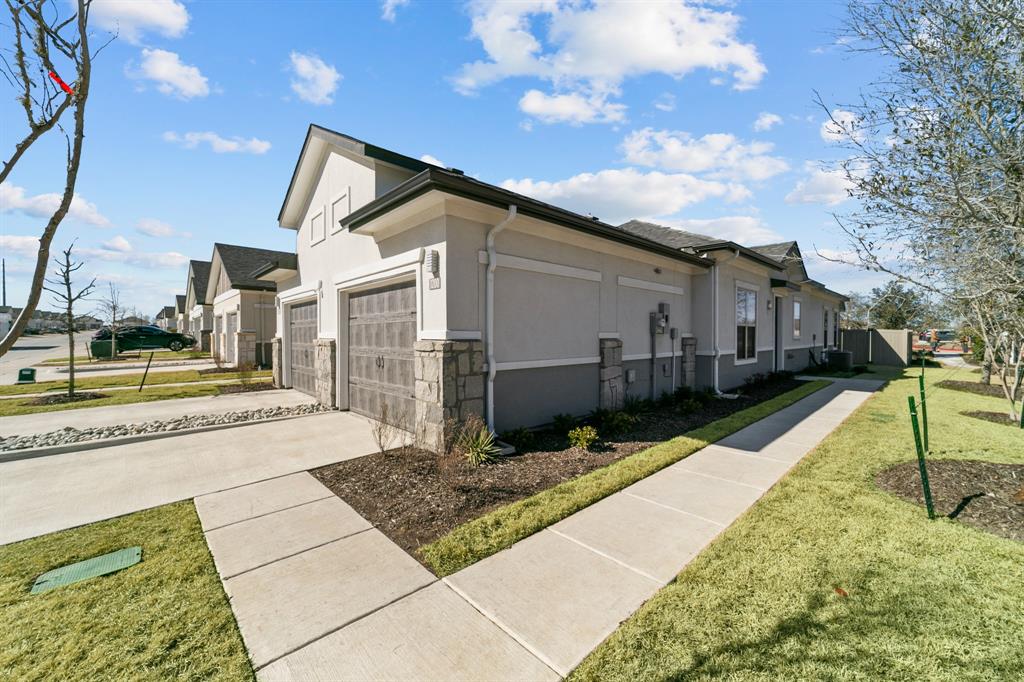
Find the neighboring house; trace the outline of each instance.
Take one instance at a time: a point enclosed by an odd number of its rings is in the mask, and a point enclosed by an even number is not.
[[[135,315],[131,315],[121,319],[117,327],[137,326],[148,325],[150,324],[149,319]]]
[[[63,330],[66,326],[66,314],[61,312],[46,311],[36,309],[26,325],[26,330],[41,333],[49,333]],[[10,324],[11,326],[20,314],[22,309],[19,307],[7,307],[10,317]]]
[[[160,328],[167,331],[177,331],[177,321],[176,317],[175,306],[164,306],[157,314],[154,319],[154,324]]]
[[[102,321],[91,315],[85,314],[87,315],[80,315],[75,317],[75,323],[76,329],[80,331],[97,330],[103,326]]]
[[[200,349],[205,352],[209,352],[211,348],[211,336],[213,328],[213,306],[207,302],[206,294],[209,278],[211,263],[208,261],[190,260],[185,299],[185,309],[188,321],[188,333],[198,340]]]
[[[12,313],[13,308],[5,305],[0,307],[0,338],[5,337],[12,327],[15,318]]]
[[[683,385],[729,391],[755,372],[804,368],[827,341],[822,310],[829,309],[829,325],[837,320],[844,298],[807,279],[795,242],[750,249],[731,242],[634,221],[616,227],[479,181],[317,126],[310,126],[279,215],[279,226],[297,231],[297,266],[263,268],[261,276],[279,283],[279,338],[275,338],[275,381],[315,395],[320,401],[375,418],[385,402],[429,448],[452,420],[480,413],[496,431],[549,422],[556,413],[582,414],[599,407],[618,409],[627,396],[654,397]]]
[[[188,333],[188,318],[185,307],[186,303],[186,296],[181,294],[175,296],[175,318],[176,328],[179,333]]]
[[[222,244],[214,244],[205,298],[212,303],[213,327],[211,352],[223,363],[236,366],[250,364],[270,367],[272,341],[276,333],[276,282],[262,278],[256,273],[269,265],[294,259],[294,254],[264,249]]]

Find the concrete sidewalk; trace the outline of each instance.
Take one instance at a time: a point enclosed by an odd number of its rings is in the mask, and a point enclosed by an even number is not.
[[[259,679],[264,680],[349,679],[542,680],[565,676],[644,602],[679,573],[712,540],[761,497],[785,473],[880,386],[882,382],[840,381],[476,564],[439,581],[311,476],[300,474],[196,499],[196,506]]]
[[[376,450],[368,420],[346,412],[330,412],[284,420],[92,450],[0,463],[0,545],[213,492],[261,481],[368,454]]]
[[[212,396],[163,400],[142,403],[66,410],[7,417],[0,420],[0,436],[25,435],[48,432],[71,426],[78,429],[140,423],[157,420],[174,419],[189,414],[221,414],[229,412],[274,407],[296,406],[315,402],[312,397],[294,390],[270,390]]]

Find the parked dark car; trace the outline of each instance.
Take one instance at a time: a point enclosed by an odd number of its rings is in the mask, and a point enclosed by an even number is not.
[[[126,327],[118,330],[116,336],[117,352],[132,350],[144,350],[166,348],[176,352],[195,345],[196,339],[188,335],[167,331],[153,325]],[[105,357],[110,355],[109,345],[111,338],[111,332],[109,328],[102,328],[93,335],[92,348],[93,355],[97,357]]]

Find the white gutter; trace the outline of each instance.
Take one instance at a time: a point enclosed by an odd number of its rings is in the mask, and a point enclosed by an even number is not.
[[[495,241],[496,235],[507,227],[517,217],[517,205],[509,205],[507,217],[488,231],[486,238],[487,264],[485,307],[486,327],[485,337],[486,345],[487,374],[486,391],[486,421],[490,430],[494,431],[494,381],[497,370],[497,364],[495,356],[494,321],[494,291],[495,271],[497,264]]]

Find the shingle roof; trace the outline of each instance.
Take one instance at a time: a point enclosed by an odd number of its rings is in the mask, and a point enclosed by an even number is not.
[[[280,260],[295,255],[288,252],[216,243],[213,248],[219,254],[223,268],[227,276],[232,288],[267,290],[276,290],[276,284],[270,281],[255,279],[251,275],[256,269],[267,262]]]
[[[190,267],[193,275],[196,303],[201,305],[206,303],[205,298],[212,263],[209,261],[190,260]]]
[[[796,243],[795,241],[782,242],[750,247],[753,250],[776,260],[782,261]]]
[[[618,228],[636,235],[679,249],[691,249],[704,245],[721,242],[721,239],[655,224],[638,220],[631,220],[618,226]]]
[[[175,310],[174,306],[164,306],[161,310],[157,315],[155,319],[172,319],[175,315]]]
[[[176,303],[175,313],[182,312],[184,311],[186,298],[185,295],[175,295]]]

